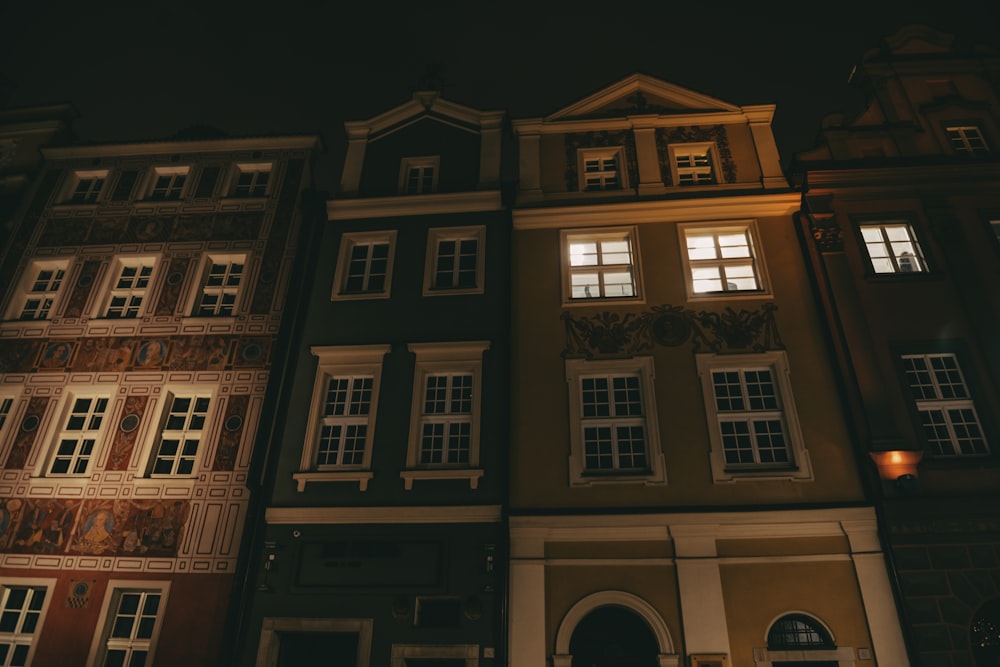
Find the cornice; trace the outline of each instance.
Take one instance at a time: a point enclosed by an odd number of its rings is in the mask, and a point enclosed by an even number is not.
[[[643,201],[635,202],[518,209],[513,210],[513,229],[532,229],[598,226],[626,222],[633,224],[660,222],[690,222],[784,216],[793,214],[800,206],[800,193],[790,191],[781,193],[725,196],[690,199]]]
[[[890,187],[911,190],[922,185],[941,184],[950,188],[982,189],[982,182],[1000,180],[1000,161],[950,162],[930,165],[913,165],[888,164],[884,166],[860,167],[845,166],[840,168],[828,161],[811,168],[808,163],[802,163],[798,169],[806,175],[809,190],[819,187],[849,187],[868,190]]]
[[[350,139],[359,139],[372,135],[405,123],[410,120],[428,113],[434,113],[482,129],[499,127],[505,114],[503,111],[482,111],[443,99],[437,91],[415,91],[411,100],[377,115],[364,120],[345,122],[345,128]]]
[[[697,125],[726,125],[768,122],[773,114],[774,105],[763,105],[759,107],[746,107],[752,111],[715,111],[688,113],[649,115],[588,119],[551,120],[540,118],[519,119],[512,122],[514,133],[518,135],[529,134],[559,134],[571,132],[585,132],[608,131],[639,128],[678,127]],[[770,106],[770,113],[765,109]]]
[[[287,508],[271,507],[266,510],[265,517],[266,522],[273,525],[288,524],[419,524],[492,523],[501,521],[502,514],[500,505],[490,505],[472,506],[459,506],[351,507],[291,507]]]
[[[402,216],[497,211],[502,209],[500,190],[486,190],[484,191],[438,194],[408,195],[368,198],[350,198],[330,200],[327,204],[327,212],[329,221]]]
[[[180,153],[184,154],[230,152],[250,150],[279,150],[318,149],[321,145],[321,138],[317,135],[300,135],[283,137],[255,137],[197,140],[168,140],[151,142],[41,148],[42,155],[49,160],[64,160],[95,157],[122,157]]]

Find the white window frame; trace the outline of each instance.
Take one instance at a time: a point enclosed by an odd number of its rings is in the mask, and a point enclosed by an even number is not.
[[[621,359],[597,360],[569,359],[565,361],[569,414],[570,454],[568,461],[570,486],[582,486],[639,483],[649,485],[666,483],[665,463],[659,435],[659,413],[655,396],[655,365],[652,356]],[[638,377],[643,411],[641,420],[644,431],[648,467],[645,472],[617,469],[605,471],[587,471],[583,433],[588,421],[583,414],[583,380],[588,377],[621,376]]]
[[[269,162],[261,163],[235,163],[230,190],[230,197],[241,199],[264,198],[270,193],[273,179],[273,164]],[[240,193],[240,178],[247,174],[251,174],[250,182],[245,195]],[[261,189],[258,181],[262,173],[268,174],[263,187],[263,191],[255,195],[253,191]]]
[[[716,483],[743,481],[779,480],[812,481],[813,475],[809,454],[806,450],[793,394],[786,354],[782,350],[748,354],[696,354],[696,364],[703,391],[710,445],[710,457],[713,479]],[[721,370],[737,370],[741,372],[768,368],[778,394],[779,410],[758,413],[762,415],[780,414],[790,462],[786,465],[760,464],[727,464],[721,430],[720,422],[728,414],[736,418],[756,414],[751,410],[729,413],[718,411],[715,398],[715,388],[711,372]]]
[[[13,649],[17,646],[28,646],[28,651],[25,657],[24,667],[30,667],[38,644],[36,640],[40,635],[57,580],[52,578],[3,577],[0,581],[0,615],[5,611],[10,589],[19,588],[25,588],[44,591],[44,596],[33,631],[29,635],[17,631],[9,633],[0,633],[0,644],[8,645],[11,649],[7,655],[8,661],[13,655]],[[24,608],[17,623],[17,630],[22,629],[25,618]],[[26,605],[31,603],[26,599]],[[8,664],[5,660],[4,665]]]
[[[637,227],[631,226],[585,229],[571,229],[561,230],[562,282],[563,306],[585,304],[599,302],[642,303],[644,298]],[[631,264],[602,264],[600,246],[602,242],[627,240],[629,247]],[[626,272],[631,273],[633,296],[604,296],[605,291],[603,278],[607,274]],[[598,264],[573,266],[571,256],[571,245],[585,242],[594,242],[598,244]],[[598,295],[586,297],[573,297],[573,275],[587,273],[598,273]]]
[[[112,579],[108,583],[102,604],[98,629],[94,634],[87,662],[87,667],[102,667],[107,654],[109,637],[116,617],[121,596],[128,593],[152,593],[160,595],[160,599],[153,629],[150,640],[138,640],[148,652],[144,667],[152,667],[155,661],[157,644],[162,627],[167,606],[171,583],[164,580],[150,580],[134,579],[130,580]],[[134,640],[129,640],[128,644],[134,644]],[[128,648],[137,647],[133,645]]]
[[[725,183],[719,163],[719,153],[715,142],[672,143],[668,147],[668,157],[674,186],[687,188],[696,187],[707,187]],[[692,158],[701,155],[706,155],[709,165],[697,165]],[[700,179],[690,183],[682,183],[682,177],[686,175],[692,175]],[[678,157],[688,157],[687,164],[682,166],[678,164]],[[701,179],[700,175],[705,173],[709,176],[708,180]]]
[[[453,227],[429,228],[428,234],[423,291],[423,296],[441,296],[457,294],[480,294],[484,292],[485,262],[485,250],[486,230],[485,226],[476,226],[472,227]],[[467,240],[475,240],[477,244],[475,263],[475,285],[471,287],[461,287],[454,284],[447,287],[439,287],[435,286],[441,242],[453,241],[459,243]],[[457,278],[457,264],[453,271],[453,277]]]
[[[159,260],[158,256],[117,256],[110,266],[101,292],[104,296],[100,304],[100,309],[94,316],[99,318],[125,320],[134,320],[143,318],[150,310],[152,303],[152,294],[155,283]],[[130,299],[137,296],[142,299],[136,315],[130,317],[122,316],[113,318],[109,316],[112,301],[115,297],[123,295]],[[150,272],[144,288],[138,287],[120,288],[118,285],[123,269],[150,266]]]
[[[372,456],[377,423],[377,413],[382,370],[385,355],[391,352],[391,344],[377,345],[345,346],[314,346],[309,349],[317,359],[317,368],[303,448],[298,473],[292,473],[299,492],[304,491],[308,482],[358,482],[361,491],[365,491],[372,476]],[[347,417],[332,420],[345,424],[349,422],[366,424],[365,445],[361,464],[320,466],[317,461],[322,429],[328,419],[324,414],[325,399],[330,379],[339,378],[353,378],[372,377],[371,395],[368,416],[351,419]]]
[[[398,190],[399,194],[409,196],[433,193],[437,192],[440,167],[440,156],[407,157],[401,160]],[[415,191],[409,191],[409,182],[410,170],[419,170],[418,185]],[[431,185],[429,189],[425,188],[423,170],[431,169]]]
[[[742,220],[713,223],[681,223],[677,227],[688,300],[699,300],[757,298],[771,295],[769,279],[757,225],[755,220]],[[757,289],[729,289],[725,274],[728,267],[736,268],[747,263],[747,257],[735,257],[729,258],[722,256],[712,259],[694,259],[690,257],[687,240],[689,235],[700,235],[709,234],[717,239],[719,235],[736,234],[746,235],[750,255],[749,260],[757,285]],[[695,287],[694,270],[703,267],[719,267],[724,284],[724,290],[697,292]],[[723,255],[724,251],[716,245],[719,255]]]
[[[203,256],[199,269],[199,279],[191,299],[191,304],[188,310],[190,317],[221,318],[237,317],[241,312],[241,307],[248,282],[250,255],[246,253],[207,253]],[[239,284],[234,287],[225,285],[217,286],[208,285],[212,265],[223,265],[230,266],[234,264],[241,264],[243,268],[240,277]],[[233,293],[234,297],[231,314],[199,314],[205,295],[210,292],[217,292],[220,297],[228,293]],[[223,275],[230,276],[229,270]]]
[[[930,440],[926,432],[927,426],[923,421],[923,413],[935,412],[940,414],[941,422],[948,434],[947,444],[951,446],[952,452],[930,451],[932,457],[940,459],[954,459],[973,458],[989,456],[991,452],[987,437],[975,407],[975,403],[958,359],[954,353],[944,352],[900,355],[904,364],[907,359],[924,359],[924,367],[929,376],[930,384],[924,385],[930,389],[935,396],[928,398],[918,398],[912,394],[916,386],[911,383],[911,375],[904,366],[904,376],[906,384],[921,420],[921,433],[929,449],[936,448],[935,441]],[[978,429],[984,452],[962,452],[955,428],[956,424],[951,412],[955,410],[971,411],[973,422]],[[957,374],[957,382],[953,381],[946,386],[960,387],[964,396],[947,398],[942,388],[941,376],[930,368],[932,358],[950,359],[954,364],[950,370]]]
[[[36,260],[29,262],[24,271],[18,286],[13,292],[5,320],[9,320],[42,322],[53,319],[60,305],[61,297],[68,289],[67,284],[70,268],[70,259]],[[50,305],[45,311],[45,317],[21,318],[30,299],[37,298],[50,300]],[[43,271],[62,271],[56,288],[36,291],[33,289]],[[50,288],[54,278],[47,282]]]
[[[409,658],[425,660],[430,659],[461,659],[465,661],[465,667],[479,667],[480,646],[476,644],[428,644],[424,645],[412,644],[392,644],[390,667],[407,667]]]
[[[469,342],[429,343],[410,343],[407,349],[416,356],[406,468],[400,474],[406,490],[410,490],[415,479],[468,479],[471,488],[475,489],[484,473],[480,466],[480,425],[484,399],[482,392],[482,361],[484,353],[490,348],[490,341],[473,341]],[[423,425],[425,421],[436,422],[440,419],[448,420],[451,413],[434,413],[445,414],[443,418],[425,415],[424,407],[427,378],[433,376],[472,375],[472,400],[468,423],[470,424],[470,446],[467,464],[420,464]]]
[[[160,402],[158,418],[152,440],[146,450],[146,455],[141,467],[145,478],[164,480],[192,479],[196,477],[215,436],[219,397],[209,386],[167,386],[159,397]],[[208,399],[209,403],[204,415],[203,427],[200,431],[185,428],[166,430],[175,398],[195,398]],[[155,472],[157,462],[165,433],[174,434],[183,441],[189,434],[199,433],[197,450],[193,456],[184,457],[180,449],[174,460],[170,472]],[[183,458],[193,459],[191,473],[177,473],[178,462]]]
[[[621,145],[616,147],[590,148],[582,148],[577,150],[578,187],[581,192],[619,192],[629,188],[624,149]],[[597,161],[599,170],[588,172],[586,164],[590,161]],[[589,173],[597,181],[594,187],[590,187],[587,181]],[[615,169],[607,169],[604,161],[615,160]],[[608,186],[608,179],[614,180],[616,185]]]
[[[9,426],[15,418],[15,413],[18,407],[18,400],[19,396],[17,393],[0,390],[0,453],[4,452],[4,447],[6,439],[5,434],[13,427]]]
[[[945,133],[952,151],[960,155],[979,157],[987,156],[992,152],[979,125],[971,124],[951,125],[945,127]]]
[[[98,203],[104,190],[107,185],[109,170],[102,169],[100,170],[75,170],[67,180],[59,200],[59,204],[74,205],[92,205]],[[81,184],[87,182],[88,186],[80,199],[76,200]]]
[[[356,663],[354,667],[369,667],[373,632],[373,619],[366,618],[358,619],[334,618],[301,618],[265,617],[262,624],[259,644],[254,667],[277,667],[280,651],[282,635],[286,633],[335,633],[356,634],[358,638]]]
[[[82,388],[72,388],[65,392],[62,400],[58,407],[58,419],[54,419],[50,426],[47,440],[48,444],[46,455],[40,458],[35,476],[69,480],[88,480],[96,466],[95,462],[103,450],[104,436],[109,431],[115,408],[114,395],[110,393],[103,393]],[[97,429],[69,430],[69,423],[76,401],[86,399],[107,401],[100,418],[100,423]],[[70,471],[57,473],[52,470],[59,455],[59,447],[63,434],[80,433],[74,451],[70,458]],[[80,444],[82,440],[94,440],[85,470],[75,474],[72,469],[81,457]],[[93,417],[93,410],[86,412],[88,421]]]
[[[331,300],[339,300],[385,299],[390,298],[397,230],[381,230],[370,232],[356,232],[344,233],[341,238]],[[388,244],[388,255],[383,290],[377,291],[344,292],[348,282],[352,252],[354,247],[361,245],[372,246],[376,244]],[[369,251],[366,268],[365,281],[369,280],[368,268],[371,261],[371,252]]]
[[[190,173],[190,165],[182,166],[157,166],[151,170],[146,189],[146,195],[145,199],[160,202],[174,202],[183,199],[191,184]],[[165,195],[161,197],[156,197],[157,183],[162,176],[170,179]],[[183,182],[177,186],[178,177],[183,177]]]
[[[858,237],[871,271],[873,275],[899,275],[926,274],[929,269],[919,242],[912,226],[908,220],[899,219],[879,221],[866,221],[858,224]],[[873,247],[882,248],[888,255],[875,257],[871,256]],[[869,240],[866,236],[866,232],[879,233],[880,239]],[[897,234],[905,230],[906,240],[893,238],[890,233]],[[875,260],[889,261],[888,268],[880,269]],[[899,246],[906,246],[913,250],[909,257],[905,257],[908,250],[899,250]]]

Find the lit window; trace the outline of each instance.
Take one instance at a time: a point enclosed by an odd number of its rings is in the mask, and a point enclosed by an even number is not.
[[[637,281],[635,228],[620,229],[579,232],[563,232],[564,272],[564,298],[566,302],[579,300],[600,299],[637,298],[639,294]]]
[[[714,163],[714,146],[710,144],[677,144],[669,147],[669,153],[671,157],[671,168],[675,183],[680,186],[712,185],[718,181],[717,174]]]
[[[750,223],[723,227],[706,227],[698,225],[681,225],[679,228],[686,251],[684,258],[687,271],[686,277],[689,294],[693,296],[707,296],[732,293],[765,291],[764,271],[760,260],[755,227]]]
[[[907,382],[921,420],[925,437],[932,453],[937,456],[946,457],[988,455],[989,451],[976,410],[955,354],[933,354],[903,355],[902,360]]]
[[[571,483],[577,485],[610,480],[626,481],[661,482],[665,480],[657,433],[655,402],[653,395],[653,360],[648,357],[606,361],[567,360],[566,367],[569,394],[571,429]]]
[[[190,168],[186,167],[158,167],[154,169],[149,198],[153,200],[177,200],[181,198]]]
[[[730,481],[743,477],[752,478],[811,479],[811,470],[795,411],[785,355],[781,351],[751,354],[728,355],[697,355],[696,361],[702,382],[711,444],[710,456],[715,482]]]
[[[579,149],[579,160],[580,176],[579,181],[580,189],[585,191],[618,190],[625,188],[623,166],[623,153],[620,147],[592,149]]]
[[[152,276],[155,260],[151,258],[131,258],[119,260],[116,264],[115,273],[110,286],[104,316],[108,318],[137,318],[142,312],[142,307]]]
[[[415,477],[453,477],[468,478],[474,486],[483,472],[479,468],[479,424],[482,401],[481,390],[482,356],[489,346],[489,342],[470,342],[466,343],[432,343],[410,344],[409,349],[416,357],[410,439],[407,462],[408,469],[431,473],[425,475],[402,473],[409,485]],[[461,470],[457,476],[439,472],[448,468]]]
[[[199,395],[176,395],[168,394],[166,399],[169,406],[166,411],[155,453],[151,459],[150,476],[189,476],[193,474],[211,400],[211,396]]]
[[[484,266],[483,255],[485,236],[485,227],[470,227],[466,228],[433,228],[428,231],[427,265],[425,271],[424,295],[430,295],[456,293],[481,293],[483,289]]]
[[[927,269],[919,246],[909,225],[904,222],[888,222],[861,226],[860,231],[874,272],[880,274],[925,272]]]
[[[22,280],[22,288],[11,303],[8,319],[33,320],[42,320],[49,319],[55,306],[58,295],[63,286],[68,268],[68,261],[38,261],[29,264]]]
[[[70,189],[64,198],[68,203],[77,204],[89,204],[97,202],[106,181],[108,173],[106,169],[98,171],[76,171],[70,181]]]
[[[201,288],[194,311],[195,316],[233,316],[236,311],[237,302],[246,266],[246,256],[210,256],[207,261]]]
[[[233,193],[235,197],[247,198],[254,197],[264,197],[267,193],[271,175],[271,163],[261,164],[238,164],[236,181]]]
[[[989,154],[990,150],[985,140],[979,127],[975,126],[956,126],[945,128],[953,150],[957,153],[974,156],[984,156]]]
[[[30,665],[36,644],[35,639],[38,635],[47,609],[47,586],[39,585],[21,585],[24,580],[6,580],[0,583],[0,665],[14,667]]]
[[[302,492],[307,482],[358,481],[363,491],[372,477],[371,462],[383,358],[391,350],[389,345],[314,347],[310,350],[319,360],[309,421],[312,426],[303,449],[300,472],[293,474]]]
[[[401,194],[411,195],[431,193],[437,191],[439,159],[438,155],[424,157],[404,158],[401,164],[399,190]]]
[[[389,298],[396,233],[394,229],[386,231],[367,233],[347,233],[342,236],[337,271],[335,281],[333,299]]]
[[[94,637],[95,646],[91,653],[97,653],[96,664],[105,667],[145,667],[152,664],[166,601],[168,584],[164,583],[155,587],[150,585],[158,582],[141,582],[146,588],[133,588],[129,586],[139,582],[111,581],[109,585],[109,592],[105,602],[103,630]]]
[[[81,476],[86,474],[100,438],[104,418],[108,407],[109,399],[101,396],[75,396],[67,399],[67,413],[64,418],[63,425],[56,435],[51,462],[48,469],[48,474],[53,475]]]

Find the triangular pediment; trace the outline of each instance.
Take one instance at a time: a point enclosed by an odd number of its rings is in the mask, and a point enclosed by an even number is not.
[[[425,119],[437,121],[475,133],[487,127],[499,127],[505,112],[500,111],[482,111],[443,99],[437,91],[416,91],[410,101],[365,120],[344,123],[350,137],[359,134],[373,138],[387,134]]]
[[[544,121],[617,117],[651,114],[663,115],[714,112],[739,112],[739,107],[695,91],[678,86],[647,75],[637,73],[608,86],[591,95],[547,116]]]

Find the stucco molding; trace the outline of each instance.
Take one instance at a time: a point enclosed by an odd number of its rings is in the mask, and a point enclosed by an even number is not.
[[[327,203],[327,214],[330,221],[417,215],[435,215],[451,213],[463,213],[501,210],[502,206],[500,193],[497,189],[473,192],[390,196],[386,197],[333,199]]]
[[[492,523],[501,521],[501,507],[497,505],[468,506],[354,507],[273,507],[266,509],[265,522],[272,525],[293,524],[408,524],[431,523]]]

